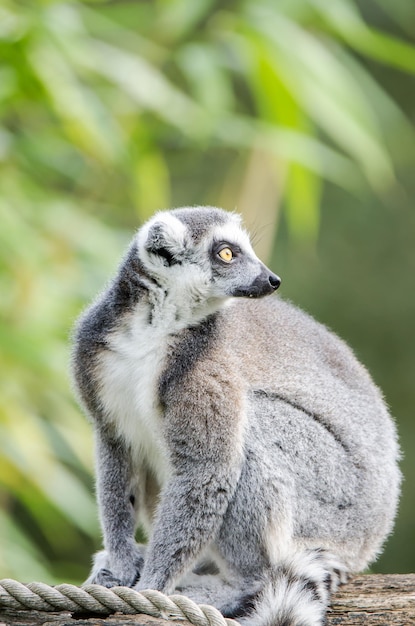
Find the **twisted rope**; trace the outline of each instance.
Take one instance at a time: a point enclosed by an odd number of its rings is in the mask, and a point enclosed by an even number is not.
[[[46,612],[57,611],[68,611],[72,613],[89,613],[107,615],[116,612],[127,614],[141,613],[165,619],[186,619],[195,626],[239,626],[234,620],[225,619],[217,609],[208,605],[198,605],[187,597],[180,595],[167,596],[155,590],[148,590],[139,592],[127,587],[114,587],[110,589],[94,584],[86,585],[82,588],[69,584],[62,584],[52,587],[40,582],[34,582],[26,585],[11,579],[2,579],[0,583],[0,609],[34,610]]]

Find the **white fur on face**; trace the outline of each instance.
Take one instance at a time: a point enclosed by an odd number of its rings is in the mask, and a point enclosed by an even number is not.
[[[214,228],[211,234],[211,241],[222,241],[231,243],[241,248],[242,251],[254,259],[259,261],[252,247],[248,233],[242,227],[240,224],[240,219],[236,220],[233,220],[228,224]]]

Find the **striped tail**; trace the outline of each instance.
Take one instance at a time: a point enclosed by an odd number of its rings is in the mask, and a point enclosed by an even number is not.
[[[247,602],[242,602],[248,610],[241,619],[241,612],[235,616],[245,626],[323,626],[331,595],[341,583],[347,582],[348,576],[347,569],[339,559],[325,550],[317,549],[299,553],[272,568],[268,573],[267,579],[259,592]]]

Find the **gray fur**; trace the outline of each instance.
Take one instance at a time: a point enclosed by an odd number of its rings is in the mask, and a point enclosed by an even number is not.
[[[236,216],[214,208],[196,207],[158,214],[137,233],[112,283],[81,318],[76,328],[73,364],[74,376],[82,403],[95,424],[97,455],[97,488],[105,551],[98,553],[89,581],[111,586],[118,584],[186,593],[198,601],[214,603],[225,614],[254,625],[321,626],[332,591],[352,573],[363,569],[375,559],[393,525],[399,492],[398,448],[395,428],[380,393],[363,366],[341,340],[302,311],[276,297],[261,298],[277,289],[280,281],[256,257]],[[150,537],[147,548],[135,544],[134,532],[139,523]],[[235,254],[228,264],[217,253],[226,244]]]
[[[224,225],[228,220],[228,216],[221,210],[214,207],[195,207],[189,212],[187,208],[181,209],[176,209],[171,213],[185,224],[188,228],[190,234],[194,243],[198,243],[202,238],[206,236],[210,228],[219,224]]]

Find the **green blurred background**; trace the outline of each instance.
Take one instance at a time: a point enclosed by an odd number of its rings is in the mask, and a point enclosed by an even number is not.
[[[415,212],[415,3],[411,0],[294,0],[0,1],[0,367],[0,576],[28,580],[81,582],[87,575],[91,553],[101,545],[93,492],[92,430],[75,403],[68,375],[70,328],[82,308],[103,287],[135,229],[158,208],[207,203],[242,212],[259,254],[283,279],[281,295],[299,304],[346,339],[380,384],[399,426],[403,450],[404,490],[396,529],[374,571],[415,572],[415,425],[412,412],[415,404]]]

